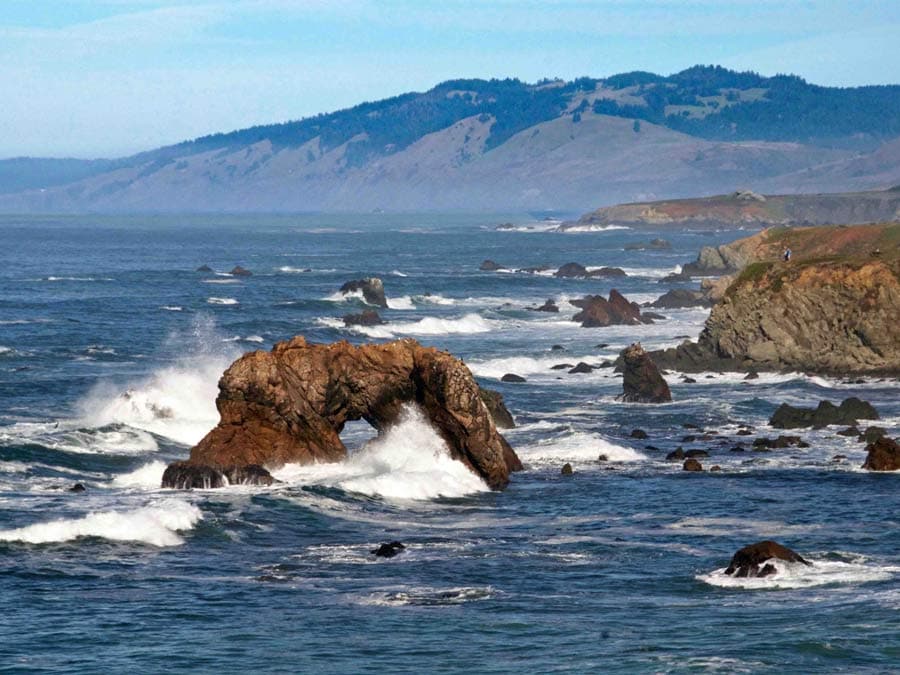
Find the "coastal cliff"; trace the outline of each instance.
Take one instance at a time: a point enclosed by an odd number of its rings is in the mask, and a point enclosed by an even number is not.
[[[616,225],[633,227],[669,225],[680,227],[770,227],[780,225],[818,225],[832,223],[854,224],[900,220],[900,188],[881,191],[825,194],[763,195],[747,190],[709,197],[623,204],[600,208],[581,217],[578,221],[562,224],[561,230],[576,229],[592,226]]]
[[[653,354],[658,365],[687,371],[739,369],[796,370],[837,374],[860,373],[900,373],[900,224],[853,227],[805,228],[761,235],[738,243],[744,250],[771,258],[771,253],[785,245],[786,237],[804,253],[788,262],[770,259],[751,263],[738,274],[712,312],[698,341]]]

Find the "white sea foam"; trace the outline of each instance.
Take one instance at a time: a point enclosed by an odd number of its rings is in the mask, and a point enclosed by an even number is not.
[[[420,295],[414,296],[414,300],[416,303],[442,305],[453,305],[457,303],[457,300],[445,297],[439,294],[429,294],[427,295]]]
[[[201,283],[210,284],[237,284],[241,283],[241,279],[231,277],[230,278],[216,279],[207,279],[201,280]]]
[[[424,587],[411,587],[380,592],[371,594],[360,600],[360,604],[379,606],[447,606],[491,599],[497,594],[491,586],[484,587],[456,587],[446,588]]]
[[[169,306],[165,305],[160,307],[160,309],[167,311],[183,311],[183,307],[179,306]]]
[[[621,225],[590,225],[586,224],[584,225],[571,225],[567,226],[563,229],[559,228],[555,230],[560,232],[567,233],[604,232],[604,231],[627,230],[631,229],[630,227]]]
[[[16,350],[10,347],[0,345],[0,355],[7,355],[14,354]]]
[[[58,276],[49,276],[42,279],[43,281],[54,282],[64,282],[68,281],[77,282],[92,282],[99,281],[110,282],[114,279],[103,277],[88,277]]]
[[[238,305],[239,303],[237,299],[231,298],[214,297],[210,297],[206,300],[208,304],[219,305]]]
[[[486,484],[462,463],[451,458],[446,444],[417,408],[410,406],[405,409],[398,424],[350,455],[348,459],[341,463],[310,465],[288,465],[272,473],[276,478],[291,483],[326,485],[393,500],[430,499],[441,496],[456,497],[488,490]]]
[[[390,273],[394,276],[401,277],[408,277],[408,274],[406,274],[400,271],[395,269]]]
[[[227,343],[240,342],[261,343],[264,342],[264,338],[262,336],[254,335],[250,335],[245,337],[239,336],[235,336],[228,338],[224,338],[222,341]]]
[[[307,273],[311,271],[309,268],[300,268],[288,266],[283,266],[278,268],[278,272],[293,274],[303,273]]]
[[[544,439],[533,444],[516,448],[517,453],[524,462],[535,465],[556,464],[562,461],[575,461],[596,462],[601,454],[610,462],[632,462],[647,459],[644,455],[630,448],[612,443],[594,434],[576,431],[566,433],[565,435]]]
[[[402,296],[395,298],[386,298],[389,309],[402,310],[412,310],[416,308],[413,300],[410,296]]]
[[[54,422],[20,422],[0,428],[0,442],[24,442],[37,444],[59,451],[80,454],[102,454],[139,455],[157,451],[158,445],[152,435],[139,429],[130,429],[126,427],[108,428],[83,428],[92,425],[81,420],[66,420]]]
[[[539,374],[556,376],[567,371],[564,370],[553,370],[552,366],[563,363],[569,363],[573,366],[582,361],[592,364],[596,364],[603,360],[601,357],[588,355],[580,356],[573,355],[567,352],[554,352],[550,355],[541,357],[505,357],[480,361],[467,361],[467,365],[475,376],[490,378],[499,378],[508,373],[523,375]]]
[[[113,487],[128,488],[158,489],[161,485],[162,477],[167,465],[163,461],[155,460],[146,464],[131,472],[117,476],[112,481]]]
[[[323,298],[328,301],[341,303],[355,300],[366,304],[370,304],[365,301],[361,288],[356,290],[345,292],[337,291]]]
[[[659,268],[642,268],[626,267],[622,268],[629,277],[640,277],[654,279],[661,279],[673,273],[677,274],[683,270],[680,264],[673,267]]]
[[[31,467],[29,464],[17,461],[0,461],[0,472],[7,473],[23,473],[28,471]]]
[[[856,562],[809,560],[813,565],[808,566],[801,563],[792,563],[772,558],[769,562],[778,570],[776,574],[764,577],[749,577],[739,578],[725,574],[725,568],[721,568],[707,574],[696,575],[696,579],[717,587],[753,590],[788,589],[806,588],[831,584],[857,584],[892,579],[900,568],[873,565]]]
[[[416,322],[393,322],[377,326],[345,326],[342,320],[328,317],[316,319],[319,324],[339,329],[347,329],[377,339],[384,339],[393,338],[396,334],[409,335],[427,335],[472,334],[488,332],[498,328],[499,322],[486,319],[477,314],[471,313],[457,319],[445,319],[434,317],[426,317]]]
[[[127,511],[108,511],[92,512],[81,518],[65,519],[35,524],[20,528],[0,531],[0,541],[36,544],[65,542],[84,537],[96,537],[116,541],[140,542],[159,547],[180,545],[184,541],[176,532],[192,529],[202,517],[201,510],[194,505],[178,499],[164,499],[139,508]]]
[[[90,392],[79,404],[80,416],[79,425],[91,427],[101,427],[111,424],[120,424],[160,435],[187,445],[194,445],[218,422],[218,413],[215,406],[218,380],[236,355],[232,352],[209,354],[199,345],[178,364],[161,368],[147,377],[119,387],[109,384],[101,384]],[[204,334],[196,336],[204,344],[219,343],[208,334],[213,328],[201,326],[198,330]]]

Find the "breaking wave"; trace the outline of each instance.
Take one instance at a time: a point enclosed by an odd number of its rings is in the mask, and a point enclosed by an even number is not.
[[[354,492],[396,500],[420,500],[441,497],[458,497],[488,490],[486,484],[462,463],[451,458],[447,445],[416,407],[407,406],[397,424],[350,455],[346,462],[303,466],[292,464],[272,473],[276,478],[291,483],[326,485]]]
[[[20,528],[0,531],[0,541],[38,544],[66,542],[85,537],[93,537],[116,541],[139,542],[159,547],[174,546],[184,543],[178,532],[192,529],[202,517],[200,509],[194,505],[178,499],[164,499],[143,507],[126,511],[106,511],[92,512],[81,518],[64,519],[35,524]]]

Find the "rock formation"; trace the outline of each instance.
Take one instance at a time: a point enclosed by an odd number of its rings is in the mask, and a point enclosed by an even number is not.
[[[671,393],[667,384],[660,374],[649,354],[643,349],[639,343],[634,343],[620,354],[624,364],[623,383],[623,393],[619,399],[628,402],[659,403],[671,401]]]
[[[396,541],[386,543],[382,543],[378,548],[371,550],[372,554],[378,557],[390,558],[395,556],[404,551],[406,547],[402,542]]]
[[[354,314],[348,314],[343,317],[343,321],[346,326],[360,325],[365,326],[382,325],[384,322],[376,310],[366,309],[360,313]]]
[[[630,302],[615,289],[611,289],[608,300],[600,296],[589,295],[581,299],[574,300],[570,303],[582,310],[573,317],[574,321],[581,323],[582,327],[602,327],[621,324],[630,325],[635,325],[643,323],[652,323],[652,319],[647,319],[641,316],[640,307],[635,302]]]
[[[729,287],[722,301],[714,306],[697,343],[689,343],[653,356],[660,365],[686,371],[709,370],[793,370],[831,374],[868,373],[897,374],[900,370],[900,250],[889,242],[900,237],[900,223],[881,226],[858,226],[851,228],[804,228],[803,239],[813,236],[806,230],[818,230],[824,241],[815,243],[815,251],[826,254],[842,244],[855,251],[860,245],[858,240],[849,238],[860,235],[865,243],[882,242],[881,255],[856,255],[782,262],[757,262],[746,267]]]
[[[486,259],[480,264],[479,269],[481,271],[496,271],[506,269],[504,266],[500,265],[494,261],[489,259]]]
[[[838,407],[828,401],[821,401],[815,409],[796,408],[787,404],[782,404],[771,417],[769,422],[772,427],[785,429],[806,427],[821,428],[832,424],[849,425],[856,425],[858,419],[879,419],[879,415],[872,405],[854,396],[843,400]]]
[[[896,471],[900,470],[900,445],[894,440],[885,437],[877,440],[870,444],[866,447],[867,457],[862,467],[871,471]]]
[[[679,288],[671,290],[658,298],[647,306],[654,308],[660,308],[667,309],[700,306],[708,306],[712,304],[705,294],[701,291],[692,290]]]
[[[362,292],[363,298],[368,304],[375,305],[384,308],[388,308],[382,279],[375,277],[364,278],[364,279],[349,281],[345,283],[340,287],[339,292],[345,295],[349,293]]]
[[[764,565],[768,560],[775,559],[791,562],[797,562],[807,565],[811,565],[798,554],[792,550],[772,540],[766,540],[743,547],[735,553],[724,573],[740,577],[759,577],[771,575],[777,572],[774,566],[770,564]]]
[[[242,276],[247,277],[252,276],[252,272],[246,269],[239,265],[237,265],[231,270],[230,274],[234,276]]]
[[[559,307],[552,298],[549,299],[547,299],[543,305],[536,307],[529,307],[528,309],[532,311],[546,312],[551,313],[559,313]]]
[[[242,355],[221,377],[216,404],[222,419],[191,451],[189,461],[171,464],[163,481],[164,487],[177,487],[194,481],[179,482],[179,477],[195,470],[211,487],[233,468],[246,472],[254,465],[276,468],[286,463],[334,462],[344,459],[347,453],[339,435],[347,421],[364,419],[381,432],[397,420],[405,403],[414,402],[446,442],[452,457],[464,463],[494,489],[502,489],[508,482],[510,472],[522,468],[516,454],[496,429],[474,379],[463,363],[445,352],[419,345],[414,339],[355,347],[346,342],[323,345],[308,344],[301,336],[276,344],[270,352],[258,351]]]
[[[500,392],[480,387],[479,392],[482,400],[487,408],[494,423],[498,429],[510,429],[515,428],[515,422],[513,416],[507,408],[503,397]]]

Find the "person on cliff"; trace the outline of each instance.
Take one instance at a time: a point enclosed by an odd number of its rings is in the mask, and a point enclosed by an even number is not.
[[[783,259],[785,262],[789,262],[791,258],[792,252],[790,248],[786,247],[784,250],[783,255]]]

